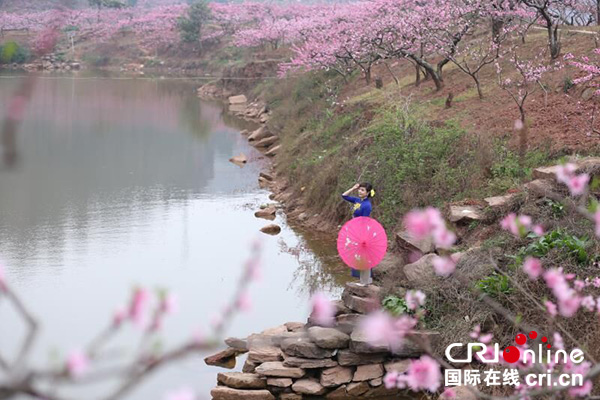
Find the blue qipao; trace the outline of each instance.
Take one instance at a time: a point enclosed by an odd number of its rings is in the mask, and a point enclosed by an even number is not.
[[[372,210],[372,206],[370,201],[368,197],[363,200],[357,197],[341,195],[343,199],[354,204],[353,213],[353,218],[362,216],[366,217],[370,216]],[[352,269],[352,277],[360,277],[360,274],[358,270]],[[371,275],[372,277],[372,270]]]

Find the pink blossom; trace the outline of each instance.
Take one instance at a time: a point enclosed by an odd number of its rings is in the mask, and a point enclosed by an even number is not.
[[[433,207],[429,207],[424,210],[415,209],[406,214],[404,218],[404,225],[408,233],[416,239],[420,240],[431,237],[438,248],[450,248],[456,241],[456,235],[447,229],[444,221],[439,210]]]
[[[138,327],[140,327],[144,325],[147,314],[147,309],[150,299],[150,293],[147,289],[141,288],[136,288],[130,305],[129,312],[129,316]]]
[[[593,384],[590,380],[586,380],[583,384],[582,386],[578,386],[570,388],[568,391],[571,396],[583,397],[588,396],[593,388]]]
[[[538,225],[533,226],[532,231],[533,232],[537,235],[539,236],[543,236],[545,232],[542,226],[538,224]]]
[[[165,296],[164,297],[161,303],[161,311],[168,315],[176,313],[179,309],[179,305],[177,297],[173,294],[170,293]]]
[[[407,306],[410,310],[416,310],[419,306],[423,306],[425,302],[426,298],[426,296],[422,291],[418,290],[414,291],[415,290],[411,290],[406,293],[406,294],[405,298]]]
[[[181,388],[181,389],[171,392],[167,393],[165,396],[165,400],[195,400],[196,396],[193,390],[189,388]]]
[[[570,163],[566,163],[568,164],[561,165],[557,167],[556,173],[557,181],[561,182],[562,183],[567,184],[568,180],[572,177],[575,172],[577,168],[575,164]]]
[[[473,330],[473,331],[469,333],[469,336],[474,339],[476,339],[480,336],[481,330],[480,325],[476,325]]]
[[[311,317],[318,325],[325,326],[331,326],[334,321],[335,312],[335,308],[333,304],[324,294],[320,293],[315,293],[312,297],[311,301],[312,305],[312,312]]]
[[[119,327],[127,317],[128,316],[127,311],[122,307],[118,307],[115,311],[113,315],[113,326],[115,327]]]
[[[554,268],[544,273],[544,278],[548,287],[552,289],[553,288],[559,284],[564,283],[565,280],[563,275],[562,272]]]
[[[86,354],[78,350],[73,350],[70,354],[67,360],[66,367],[69,375],[76,378],[81,376],[88,370],[89,366],[89,360]]]
[[[391,371],[386,374],[383,380],[385,386],[387,390],[391,389],[396,388],[398,376],[398,372],[394,371]]]
[[[547,300],[544,304],[545,304],[547,311],[552,317],[555,317],[557,314],[557,305],[552,302]]]
[[[542,271],[542,265],[540,260],[536,258],[532,257],[527,257],[524,262],[523,267],[524,272],[528,275],[531,280],[535,280],[541,275]]]
[[[417,321],[407,316],[403,316],[397,319],[382,311],[376,311],[366,316],[361,320],[359,328],[365,334],[367,342],[376,345],[385,344],[393,351],[399,348],[402,344],[404,338],[415,325]]]
[[[250,296],[245,290],[244,292],[240,293],[236,303],[237,307],[242,311],[246,312],[250,311],[252,306],[250,305],[252,304]]]
[[[457,397],[457,395],[454,389],[450,388],[446,388],[442,394],[441,397],[442,399],[447,400],[456,399]]]
[[[558,332],[554,332],[553,337],[553,343],[552,341],[553,346],[557,349],[563,349],[564,351],[564,342],[562,337]]]
[[[479,342],[486,344],[490,343],[493,338],[493,334],[491,333],[487,333],[489,334],[481,335],[479,338]],[[488,347],[488,349],[493,349],[492,347]]]
[[[572,317],[576,313],[580,306],[581,300],[580,296],[572,295],[559,300],[559,311],[562,316],[567,317]]]
[[[595,277],[593,281],[593,283],[592,283],[595,288],[600,288],[600,277]]]
[[[261,280],[262,276],[259,263],[258,260],[250,260],[246,262],[245,266],[246,272],[250,280],[256,281]]]
[[[409,234],[411,234],[416,240],[421,240],[427,237],[430,233],[431,229],[431,225],[429,217],[426,213],[420,210],[413,210],[406,214],[404,218],[404,225]]]
[[[596,308],[596,302],[593,296],[589,295],[584,297],[581,301],[581,306],[587,309],[588,311],[593,312]]]
[[[413,391],[426,390],[434,393],[440,385],[441,376],[440,367],[437,361],[426,355],[417,360],[411,360],[411,363],[407,372],[407,384]]]
[[[586,188],[590,178],[589,174],[582,174],[575,176],[571,177],[566,183],[570,191],[573,196],[577,196],[583,194]]]
[[[443,277],[446,277],[450,275],[454,272],[456,268],[456,264],[451,258],[447,257],[437,257],[433,260],[433,264],[436,274]]]
[[[519,237],[523,236],[528,231],[530,227],[532,222],[531,217],[524,215],[517,216],[516,214],[510,213],[503,218],[500,222],[502,229],[507,230],[515,236]]]
[[[582,291],[585,287],[585,282],[580,280],[575,280],[573,284],[576,291]]]
[[[432,232],[432,236],[436,247],[446,249],[450,248],[456,241],[457,238],[455,233],[449,230],[444,226],[443,227],[434,229]]]

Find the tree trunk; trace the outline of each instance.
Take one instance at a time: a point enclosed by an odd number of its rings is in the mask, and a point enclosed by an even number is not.
[[[503,20],[505,19],[492,17],[492,37],[493,41],[497,44],[499,40],[499,37],[502,31],[505,21]]]
[[[367,86],[368,85],[370,85],[371,81],[371,69],[369,68],[363,68],[365,78]]]
[[[421,78],[421,70],[419,65],[415,63],[416,78],[415,85],[416,87],[420,86]]]
[[[478,77],[474,74],[475,75],[471,75],[475,82],[479,98],[481,100],[484,98],[481,87]]]

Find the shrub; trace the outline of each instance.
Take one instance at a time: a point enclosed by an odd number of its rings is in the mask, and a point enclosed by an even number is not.
[[[0,63],[8,64],[13,63],[22,64],[28,61],[30,57],[30,53],[28,49],[20,45],[13,41],[9,41],[0,46]]]

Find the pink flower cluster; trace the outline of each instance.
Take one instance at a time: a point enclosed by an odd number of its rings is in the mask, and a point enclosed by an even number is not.
[[[317,324],[323,326],[332,326],[334,322],[335,312],[336,312],[335,307],[331,301],[322,293],[318,292],[313,295],[311,300],[312,306],[312,310],[311,317],[315,322]]]
[[[425,304],[426,296],[422,291],[418,290],[411,290],[406,293],[405,299],[407,307],[411,310],[416,310]]]
[[[404,315],[397,318],[392,317],[390,314],[380,310],[372,313],[368,315],[361,320],[359,328],[365,335],[367,341],[373,345],[387,345],[393,352],[401,347],[406,336],[413,329],[417,322],[414,318]]]
[[[526,215],[521,215],[517,216],[515,213],[510,213],[503,218],[500,222],[501,228],[508,231],[515,236],[520,237],[524,237],[527,233],[531,231],[537,235],[542,236],[544,232],[543,228],[539,225],[533,225],[531,217]]]
[[[569,286],[568,279],[574,279],[574,276],[570,275],[564,275],[561,269],[551,269],[543,274],[543,276],[547,285],[552,291],[554,295],[558,300],[558,308],[561,315],[565,317],[573,317],[581,305],[581,298],[574,289]],[[551,310],[553,307],[546,304],[548,311],[552,314]]]
[[[409,388],[414,391],[427,390],[434,393],[439,388],[442,375],[441,376],[440,365],[434,359],[426,355],[417,360],[411,360],[410,366],[405,374],[400,374],[394,371],[389,372],[384,378],[384,384],[387,389],[398,388],[402,389]]]
[[[439,257],[434,258],[433,263],[434,269],[437,275],[444,277],[451,275],[455,270],[458,262],[460,258],[460,253],[455,253],[448,257],[443,257],[437,256]]]
[[[569,188],[570,192],[573,196],[578,196],[584,193],[587,187],[590,178],[589,174],[584,173],[579,175],[575,174],[577,166],[571,163],[567,163],[567,164],[559,166],[557,169],[556,174],[557,181],[565,184]]]
[[[439,210],[433,207],[429,207],[423,210],[419,209],[411,210],[404,218],[404,225],[408,233],[418,240],[422,240],[428,238],[432,238],[436,247],[446,249],[450,248],[456,241],[456,235],[451,231],[447,229],[445,222]]]
[[[78,350],[74,350],[69,355],[66,363],[66,367],[67,371],[71,377],[77,378],[81,376],[86,373],[89,368],[90,361],[86,354]]]

